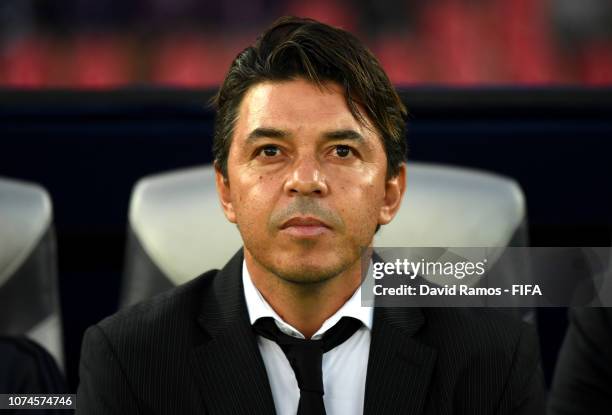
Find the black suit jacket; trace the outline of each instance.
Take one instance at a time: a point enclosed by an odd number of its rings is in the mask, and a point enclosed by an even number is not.
[[[56,362],[47,350],[34,341],[22,336],[15,337],[5,336],[0,336],[0,394],[60,394],[69,392],[63,376]],[[52,413],[62,413],[60,411]]]
[[[575,308],[570,311],[570,324],[562,347],[560,351],[550,396],[549,411],[550,415],[579,415],[606,414],[612,412],[612,308]]]
[[[248,318],[241,277],[243,255],[241,249],[221,271],[211,271],[184,285],[118,313],[89,328],[83,341],[77,402],[77,414],[273,414],[275,410],[265,368]],[[542,385],[537,343],[531,328],[502,313],[491,310],[416,308],[375,308],[366,383],[364,414],[539,414],[543,412]]]

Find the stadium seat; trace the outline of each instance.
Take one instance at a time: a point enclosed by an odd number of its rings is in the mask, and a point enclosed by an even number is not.
[[[43,346],[55,359],[60,367],[63,367],[63,348],[57,273],[55,240],[52,228],[52,208],[49,196],[45,190],[36,184],[8,179],[0,177],[0,302],[1,306],[0,321],[0,336],[25,336]]]
[[[216,193],[213,166],[206,166],[175,171],[143,178],[136,184],[132,194],[129,215],[129,235],[121,303],[123,306],[134,303],[173,286],[183,283],[212,268],[220,268],[243,243],[235,226],[227,221],[222,212]],[[526,246],[525,203],[523,194],[517,183],[511,179],[486,172],[440,165],[410,162],[407,171],[407,190],[402,208],[390,226],[383,227],[375,237],[375,246],[408,247],[504,247],[509,245]]]

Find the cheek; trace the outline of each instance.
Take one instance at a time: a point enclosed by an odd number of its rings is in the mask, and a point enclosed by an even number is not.
[[[266,226],[273,206],[273,199],[274,192],[271,181],[264,176],[256,176],[249,180],[241,180],[239,185],[232,188],[233,193],[232,198],[235,202],[235,208],[238,224],[242,231],[249,232],[249,229],[262,228]]]
[[[354,202],[356,207],[358,205],[364,215],[367,211],[369,215],[379,209],[384,199],[385,180],[382,172],[375,168],[371,169],[364,168],[359,175],[354,175],[350,177],[346,177],[340,187],[342,193],[348,194],[348,192],[355,193],[350,197]]]
[[[378,217],[384,195],[379,186],[372,183],[363,183],[359,186],[343,185],[340,188],[342,196],[339,204],[341,206],[339,210],[344,218],[346,227],[352,230],[357,235],[372,234],[378,222]]]

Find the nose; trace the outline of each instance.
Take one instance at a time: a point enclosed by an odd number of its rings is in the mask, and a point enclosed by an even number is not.
[[[285,184],[285,191],[288,195],[321,196],[325,196],[329,190],[319,162],[315,157],[310,156],[306,156],[296,160]]]

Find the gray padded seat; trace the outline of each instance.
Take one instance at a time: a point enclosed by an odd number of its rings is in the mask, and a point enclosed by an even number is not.
[[[52,227],[52,208],[49,196],[43,188],[35,184],[0,177],[0,308],[0,335],[15,336],[24,335],[40,344],[55,358],[59,366],[63,368],[63,349],[58,286],[55,243]]]
[[[132,194],[129,215],[129,240],[121,304],[125,305],[134,303],[170,287],[183,283],[212,268],[221,268],[242,244],[238,230],[224,216],[216,193],[213,166],[203,166],[145,177],[136,184]],[[390,225],[381,228],[375,238],[375,246],[487,247],[492,246],[524,245],[526,241],[525,226],[525,202],[523,194],[517,183],[511,179],[486,172],[440,165],[410,162],[407,168],[407,189],[400,212]]]

